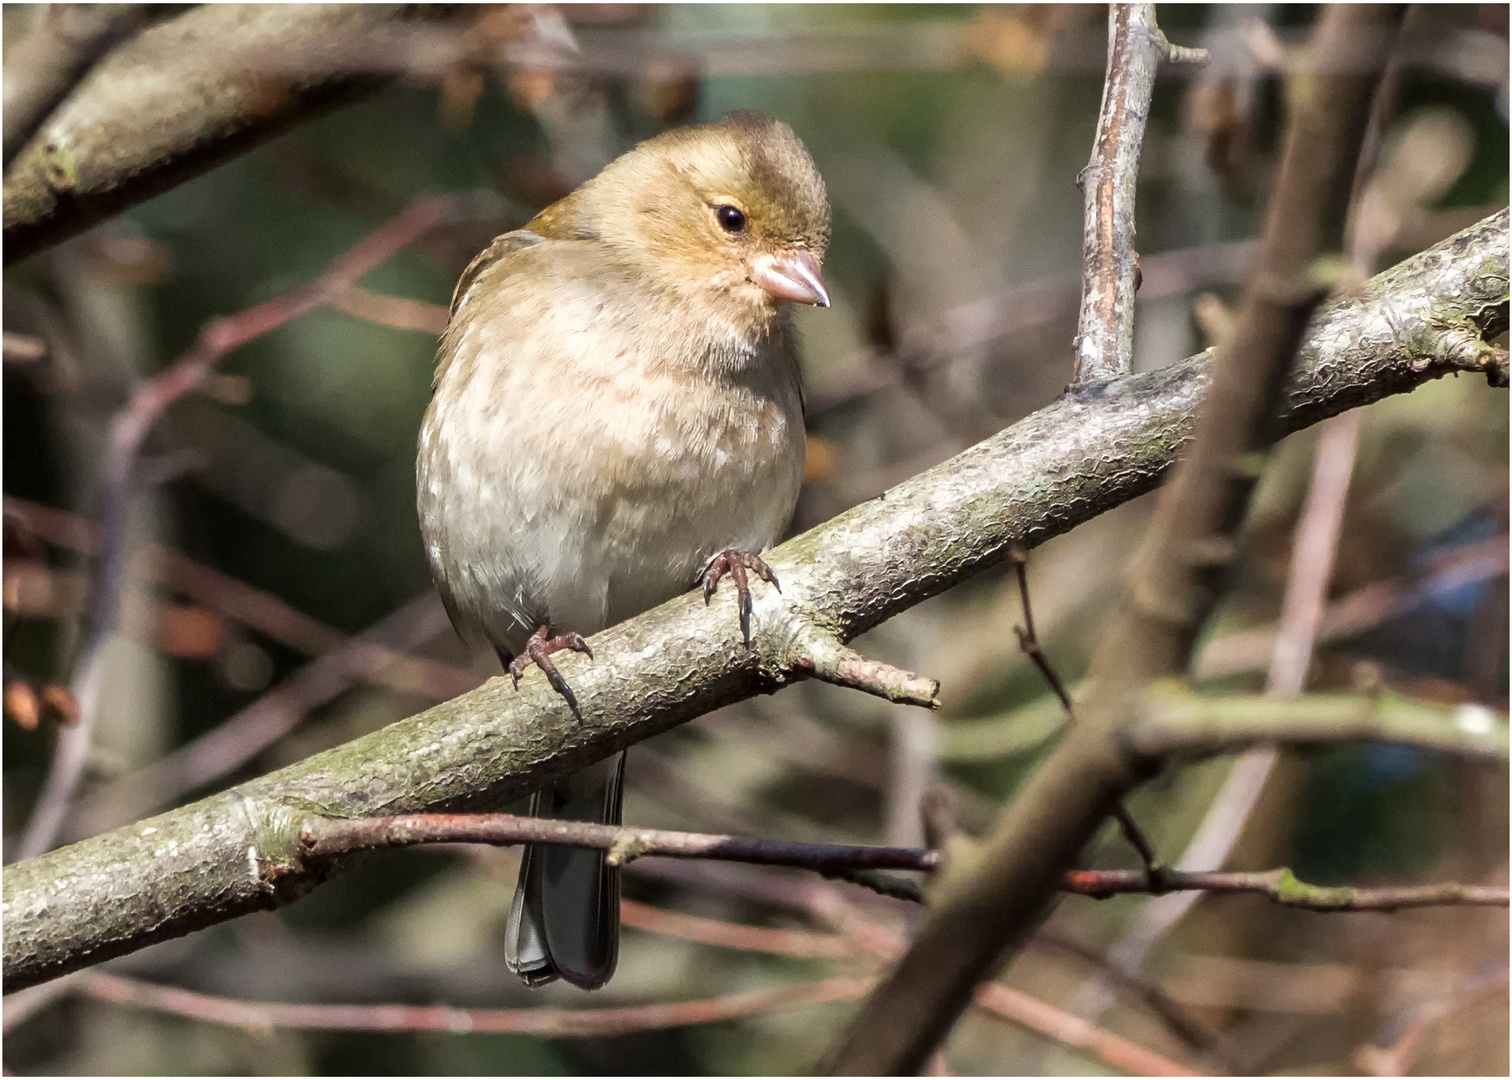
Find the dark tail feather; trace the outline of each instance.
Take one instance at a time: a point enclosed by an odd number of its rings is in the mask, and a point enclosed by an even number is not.
[[[619,869],[608,865],[605,851],[549,845],[526,845],[506,937],[506,964],[532,988],[560,978],[584,990],[603,987],[614,973],[617,960],[620,917]],[[530,810],[533,816],[613,824],[621,823],[624,756],[621,752],[533,794]]]

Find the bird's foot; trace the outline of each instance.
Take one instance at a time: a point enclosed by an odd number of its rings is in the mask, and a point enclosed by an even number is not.
[[[734,579],[739,597],[739,616],[745,647],[750,648],[750,619],[752,611],[752,602],[746,571],[749,570],[781,592],[780,585],[774,573],[757,554],[730,549],[718,554],[710,563],[703,577],[703,589],[706,607],[714,594],[720,578],[729,573]]]
[[[564,650],[584,653],[592,660],[593,655],[584,638],[579,633],[570,633],[548,638],[549,627],[543,625],[531,636],[521,654],[509,663],[508,669],[516,691],[525,668],[534,663],[545,675],[553,689],[565,699],[575,716],[582,719],[575,695],[550,658],[551,654]]]

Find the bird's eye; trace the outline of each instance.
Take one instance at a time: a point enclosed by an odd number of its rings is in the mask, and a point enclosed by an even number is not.
[[[728,233],[737,234],[745,230],[747,223],[746,215],[739,209],[730,205],[722,205],[716,208],[716,217],[721,228]]]

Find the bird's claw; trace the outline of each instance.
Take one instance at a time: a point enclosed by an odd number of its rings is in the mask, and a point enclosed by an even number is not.
[[[711,600],[720,579],[727,574],[732,576],[737,587],[739,616],[745,647],[750,648],[750,620],[753,608],[748,579],[745,571],[749,570],[781,592],[781,588],[776,576],[763,560],[756,554],[731,549],[720,553],[710,563],[703,579],[703,590],[706,607]]]
[[[510,662],[508,668],[514,687],[518,690],[520,679],[525,670],[532,662],[541,670],[554,690],[565,699],[574,715],[581,720],[581,715],[575,695],[550,658],[551,654],[563,650],[569,650],[586,654],[591,661],[594,655],[582,635],[574,632],[548,638],[549,627],[543,625],[531,636],[521,654]]]

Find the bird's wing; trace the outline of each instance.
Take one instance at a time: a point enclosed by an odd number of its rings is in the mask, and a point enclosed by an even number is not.
[[[543,242],[546,238],[528,229],[520,229],[499,235],[472,260],[463,272],[455,288],[450,307],[450,314],[454,316],[466,300],[468,292],[485,272],[504,258],[516,252]]]

